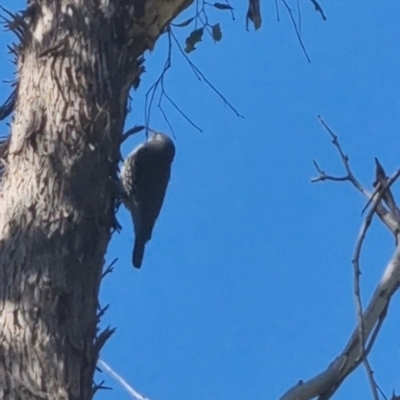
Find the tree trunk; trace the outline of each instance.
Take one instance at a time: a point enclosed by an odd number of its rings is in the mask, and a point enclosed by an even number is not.
[[[0,399],[91,399],[93,394],[92,380],[100,348],[112,332],[108,330],[97,336],[97,300],[106,249],[116,223],[115,216],[116,188],[120,141],[127,110],[127,98],[131,86],[137,84],[141,69],[141,56],[146,49],[152,49],[161,32],[173,18],[194,0],[130,0],[33,0],[22,14],[10,16],[9,25],[21,42],[15,46],[18,70],[18,81],[11,134],[0,198],[0,317],[1,325],[0,350]]]

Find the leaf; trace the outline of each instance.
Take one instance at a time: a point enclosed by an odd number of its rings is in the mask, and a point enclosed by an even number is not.
[[[221,10],[233,10],[233,7],[228,4],[220,3],[214,3],[213,6],[218,9]]]
[[[188,19],[181,23],[176,24],[172,24],[173,26],[178,27],[185,27],[189,25],[194,19],[194,17],[192,17]]]
[[[204,27],[203,27],[193,31],[186,40],[186,44],[185,51],[186,53],[190,53],[196,49],[195,45],[200,42],[202,41],[202,37],[204,32]]]
[[[256,31],[257,30],[261,27],[261,25],[262,22],[260,14],[256,14],[251,17],[249,17],[250,19],[253,23]]]
[[[246,23],[246,28],[248,31],[248,25],[250,20],[252,22],[256,30],[260,28],[262,21],[260,10],[260,0],[249,0],[249,7],[247,12]]]
[[[212,36],[214,40],[214,41],[219,42],[222,38],[222,33],[221,28],[219,23],[218,23],[212,26]]]

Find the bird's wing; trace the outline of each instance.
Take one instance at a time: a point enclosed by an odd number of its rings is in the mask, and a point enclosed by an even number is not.
[[[137,233],[141,232],[142,237],[146,241],[150,240],[155,223],[161,210],[170,177],[171,165],[171,160],[168,154],[158,149],[151,146],[143,146],[137,152],[135,156],[135,171],[134,175],[136,192],[136,198],[139,210],[138,215],[141,216],[140,221],[137,221]]]

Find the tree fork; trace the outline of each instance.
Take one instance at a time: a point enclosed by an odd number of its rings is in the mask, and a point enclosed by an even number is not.
[[[171,20],[194,0],[113,1],[79,0],[34,0],[29,2],[27,10],[19,14],[8,14],[6,25],[17,35],[19,42],[14,48],[18,70],[18,81],[12,107],[14,113],[0,197],[0,399],[91,399],[94,393],[92,382],[100,348],[112,333],[109,329],[97,336],[97,315],[98,295],[106,249],[115,223],[116,185],[120,146],[130,87],[138,85],[143,51],[153,48],[156,40]],[[135,12],[135,3],[143,4],[139,20]]]

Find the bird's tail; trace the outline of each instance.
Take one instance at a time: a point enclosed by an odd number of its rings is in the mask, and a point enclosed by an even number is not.
[[[133,265],[136,269],[141,267],[144,255],[145,245],[145,241],[141,238],[136,236],[134,246],[132,260]]]

